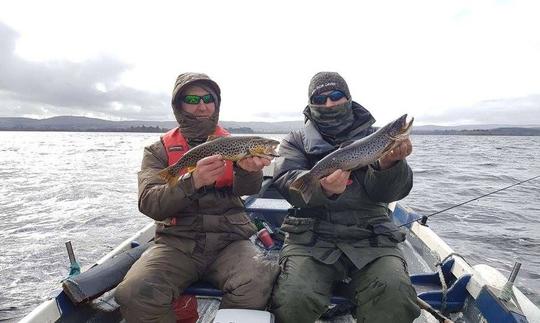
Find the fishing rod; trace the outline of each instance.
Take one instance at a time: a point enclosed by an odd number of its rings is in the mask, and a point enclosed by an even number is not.
[[[406,226],[418,221],[422,221],[421,222],[424,226],[427,220],[427,219],[433,216],[447,211],[469,203],[474,201],[488,196],[502,191],[522,184],[531,181],[540,177],[540,175],[535,176],[504,187],[463,202],[444,209],[419,218],[413,220],[402,224],[397,226],[397,229],[393,230],[384,231],[379,234],[389,233],[399,231],[401,227]],[[265,186],[266,188],[273,184],[274,180],[272,179],[269,184]],[[245,203],[248,204],[249,197]],[[255,195],[252,199],[256,199]]]
[[[425,223],[429,217],[436,215],[469,203],[474,201],[488,196],[502,191],[510,188],[524,183],[535,179],[540,177],[540,175],[538,175],[528,179],[512,184],[502,188],[480,196],[474,198],[466,201],[441,210],[411,221],[405,223],[398,226],[399,227],[406,226],[418,221],[422,221],[422,224],[426,224]]]

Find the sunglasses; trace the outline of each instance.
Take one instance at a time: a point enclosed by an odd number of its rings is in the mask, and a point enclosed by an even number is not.
[[[182,102],[193,105],[198,104],[201,100],[206,104],[210,103],[215,102],[213,95],[209,94],[207,94],[202,96],[194,95],[186,95],[182,97]]]
[[[315,95],[311,98],[311,102],[312,104],[321,105],[325,104],[328,98],[332,101],[337,101],[341,99],[346,96],[343,92],[336,90],[328,94],[324,95],[323,94],[319,95]]]

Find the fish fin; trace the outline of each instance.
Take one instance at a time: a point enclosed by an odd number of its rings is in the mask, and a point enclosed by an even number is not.
[[[241,153],[236,156],[237,160],[239,160],[249,157],[251,154],[248,152],[243,152],[245,153]]]
[[[316,179],[317,178],[313,177],[309,172],[302,175],[298,178],[291,184],[290,189],[299,192],[303,199],[305,203],[309,202],[313,194]]]
[[[280,157],[278,153],[276,152],[274,148],[268,147],[263,149],[257,148],[252,148],[248,149],[248,155],[253,156],[261,157],[262,158],[271,159],[275,157]]]
[[[169,167],[167,167],[159,172],[158,175],[165,181],[166,181],[169,187],[173,187],[176,186],[177,182],[178,182],[179,174],[175,175],[172,174]]]
[[[380,159],[384,157],[390,153],[397,146],[396,141],[386,147],[381,154],[382,155],[378,158]]]
[[[251,156],[254,156],[266,159],[271,160],[274,156],[267,155],[263,153],[252,153]]]
[[[400,134],[393,136],[386,134],[386,137],[390,139],[390,140],[397,141],[402,141],[408,138],[409,137],[409,133],[402,133],[404,134]]]
[[[214,140],[218,138],[220,138],[220,136],[212,135],[211,135],[207,137],[207,142]]]
[[[195,166],[191,166],[187,168],[187,172],[190,173],[194,172],[196,169],[196,167]]]
[[[265,154],[272,157],[280,157],[279,153],[276,151],[276,147],[274,146],[270,146],[272,147],[267,147],[267,149],[265,149]]]
[[[343,148],[353,143],[355,141],[353,140],[349,140],[347,141],[346,141],[340,144],[339,147],[339,148]]]
[[[385,134],[385,136],[389,139],[393,141],[398,141],[398,135],[394,136],[393,136],[389,134]]]
[[[256,157],[267,158],[269,157],[265,155],[263,151],[262,153],[261,150],[257,148],[249,148],[247,153],[245,157]],[[243,156],[242,158],[244,158]]]
[[[402,141],[406,139],[410,136],[409,133],[405,133],[401,134],[395,136],[396,141]]]
[[[251,156],[251,154],[247,153],[241,153],[231,156],[224,156],[224,160],[229,160],[235,163],[240,161]]]

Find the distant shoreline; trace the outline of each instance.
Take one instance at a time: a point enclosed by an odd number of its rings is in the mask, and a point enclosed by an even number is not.
[[[412,130],[412,134],[421,135],[436,135],[471,136],[540,136],[540,128],[496,128],[492,129],[484,129],[462,130],[426,130],[416,131]]]
[[[94,118],[71,116],[59,116],[46,119],[35,119],[20,117],[0,117],[0,131],[30,131],[83,132],[117,132],[140,133],[164,133],[178,125],[177,121],[113,121]],[[540,125],[529,125],[525,126],[513,125],[499,125],[480,124],[476,125],[448,126],[414,126],[411,134],[422,135],[441,135],[496,136],[540,136]],[[237,134],[287,134],[292,131],[303,127],[304,122],[300,120],[294,121],[258,122],[220,121],[220,125],[232,133]]]
[[[95,133],[98,132],[106,132],[117,133],[121,132],[128,133],[165,133],[171,129],[159,128],[161,129],[30,129],[22,129],[18,128],[12,129],[4,128],[0,128],[0,131],[23,132],[83,132]],[[226,128],[230,133],[235,134],[286,134],[289,132],[261,132],[263,131],[256,132],[251,129],[239,129],[235,128],[231,129],[230,128]]]

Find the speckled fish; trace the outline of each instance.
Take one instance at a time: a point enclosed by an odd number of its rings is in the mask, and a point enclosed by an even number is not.
[[[318,180],[329,175],[339,169],[347,171],[357,169],[373,163],[390,152],[398,145],[400,141],[406,139],[410,132],[414,118],[407,123],[407,114],[406,114],[382,127],[370,135],[358,140],[346,142],[337,149],[316,163],[311,170],[298,178],[291,185],[291,189],[299,191],[305,202],[309,201],[313,193],[313,189],[318,185]]]
[[[191,149],[180,158],[175,164],[168,167],[157,174],[166,181],[170,186],[174,186],[177,182],[182,170],[193,171],[198,161],[206,157],[214,155],[221,155],[224,160],[238,161],[244,158],[255,156],[270,159],[270,158],[279,156],[275,150],[280,141],[257,136],[228,136],[226,137],[215,137],[211,138],[206,142]]]

